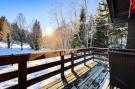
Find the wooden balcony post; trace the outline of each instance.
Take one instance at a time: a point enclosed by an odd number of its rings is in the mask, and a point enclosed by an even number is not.
[[[94,48],[92,50],[92,56],[93,58],[92,58],[94,62]]]
[[[135,27],[135,17],[134,16],[132,17],[128,20],[128,33],[127,46],[128,49],[135,49],[135,34],[134,36],[135,32],[135,29],[134,31]]]
[[[64,55],[61,55],[61,77],[64,77]]]
[[[74,71],[74,55],[75,54],[71,53],[71,64],[72,66],[71,71]]]
[[[86,52],[84,50],[84,65],[86,65]]]
[[[19,89],[27,89],[27,61],[23,59],[21,59],[19,60],[18,69],[18,81]]]

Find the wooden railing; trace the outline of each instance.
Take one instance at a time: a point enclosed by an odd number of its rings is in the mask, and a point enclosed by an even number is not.
[[[110,84],[113,86],[119,87],[121,89],[135,89],[135,50],[133,49],[110,49],[109,54],[109,58],[110,74]]]
[[[85,64],[87,62],[92,59],[98,59],[103,60],[102,56],[106,56],[107,59],[108,55],[108,49],[106,48],[89,48],[87,49],[74,49],[61,51],[43,52],[32,53],[24,54],[10,55],[0,56],[0,64],[1,66],[13,64],[17,63],[18,65],[18,70],[13,71],[0,74],[0,83],[16,78],[18,78],[18,84],[12,86],[8,88],[11,89],[26,89],[28,87],[41,81],[49,78],[58,74],[61,74],[61,78],[62,77],[64,76],[64,72],[69,69],[74,70],[74,67],[79,65],[83,63]],[[27,67],[27,62],[29,61],[42,60],[48,58],[57,57],[60,56],[61,60],[48,63],[47,64],[43,64],[31,67]],[[33,78],[29,80],[27,80],[27,75],[33,73],[46,69],[60,65],[61,67],[61,68],[48,73],[44,75],[38,76],[40,77]],[[65,67],[64,64],[69,62],[72,64],[70,65]],[[74,62],[79,59],[82,58],[84,59],[80,61],[76,63]],[[69,58],[65,58],[65,55],[71,55],[71,57]],[[108,59],[105,60],[108,61]],[[90,58],[87,58],[88,57]]]

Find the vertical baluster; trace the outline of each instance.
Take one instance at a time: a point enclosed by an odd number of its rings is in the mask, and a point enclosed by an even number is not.
[[[19,60],[18,69],[18,81],[19,89],[26,89],[27,87],[27,61],[23,59],[21,59]]]
[[[65,76],[64,75],[64,55],[61,54],[61,77]]]
[[[71,63],[72,67],[71,70],[74,71],[74,55],[75,54],[71,53]]]
[[[84,65],[86,65],[86,51],[84,51]]]
[[[92,58],[94,62],[94,47],[92,50]]]

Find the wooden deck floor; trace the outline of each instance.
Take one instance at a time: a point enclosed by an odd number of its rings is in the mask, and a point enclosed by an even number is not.
[[[109,72],[107,66],[103,64],[95,62],[96,61],[94,61],[90,63],[85,66],[82,67],[74,71],[72,71],[72,73],[67,74],[64,79],[59,79],[48,84],[41,88],[42,89],[62,89],[60,88],[69,89],[109,89]]]

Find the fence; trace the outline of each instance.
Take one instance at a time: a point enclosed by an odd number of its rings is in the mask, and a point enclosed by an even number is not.
[[[60,51],[45,52],[41,52],[25,54],[10,55],[0,56],[0,65],[8,65],[18,63],[18,70],[10,72],[0,74],[0,83],[2,82],[16,78],[18,78],[18,84],[13,86],[9,87],[9,89],[26,89],[28,87],[41,81],[49,78],[58,74],[61,74],[61,78],[62,77],[64,76],[64,72],[69,69],[74,70],[74,67],[79,65],[83,63],[85,64],[87,62],[92,59],[98,59],[103,60],[102,57],[103,56],[108,56],[108,49],[104,48],[88,48],[86,49],[75,49]],[[61,60],[44,64],[31,67],[28,68],[27,66],[27,62],[29,61],[42,60],[48,58],[57,57],[60,56]],[[61,67],[60,69],[53,71],[44,75],[42,75],[38,77],[28,80],[27,79],[27,75],[33,73],[46,69],[57,66],[60,65]],[[73,61],[75,61],[81,58],[85,59],[81,61],[80,61],[76,63]],[[69,62],[72,64],[70,65],[65,67],[64,64]],[[66,55],[71,55],[71,57],[69,58],[65,58],[64,56]],[[90,56],[89,57],[89,58],[86,57]]]
[[[123,49],[110,49],[109,54],[109,58],[110,74],[110,82],[112,86],[116,86],[120,88],[121,89],[135,89],[135,50],[131,49],[132,50],[127,49],[121,50]]]

